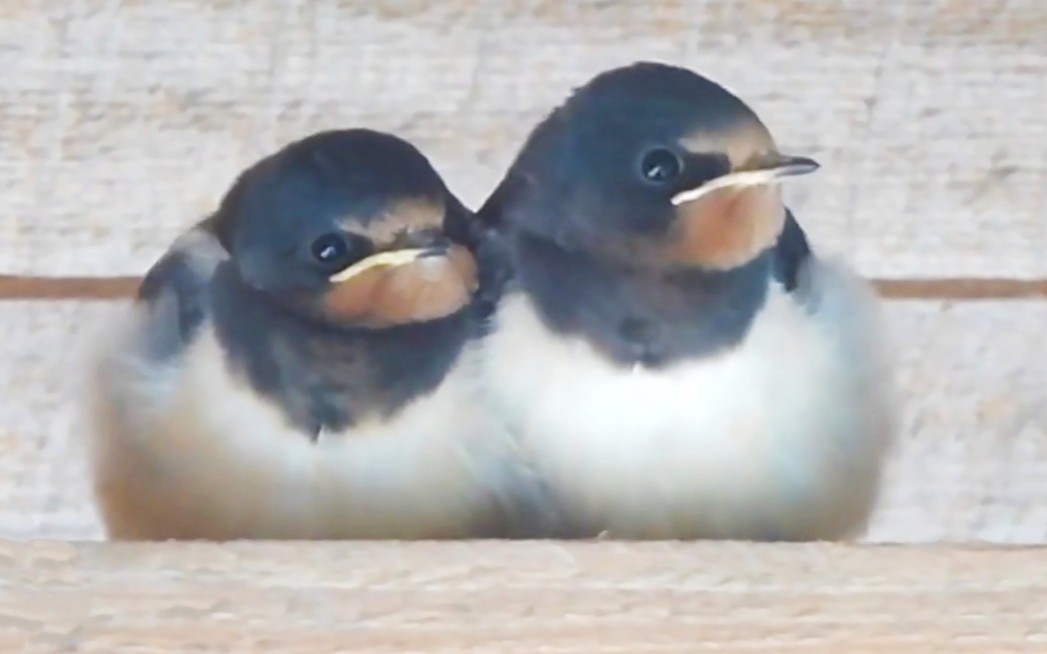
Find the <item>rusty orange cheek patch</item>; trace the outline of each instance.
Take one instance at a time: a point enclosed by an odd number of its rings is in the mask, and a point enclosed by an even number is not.
[[[468,304],[477,284],[477,271],[474,259],[465,248],[454,246],[446,257],[427,257],[396,268],[375,268],[364,271],[356,277],[335,286],[323,297],[324,312],[337,321],[372,328],[379,328],[438,319],[454,313]]]
[[[677,219],[667,238],[664,255],[672,264],[697,265],[712,269],[728,269],[748,262],[776,241],[783,227],[785,214],[777,188],[768,186],[741,189],[727,188],[713,192],[707,196],[679,206]]]

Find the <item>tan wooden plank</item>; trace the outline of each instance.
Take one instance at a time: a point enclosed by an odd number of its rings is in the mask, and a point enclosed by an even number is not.
[[[868,540],[907,542],[984,540],[1003,543],[1047,543],[1047,338],[1042,327],[1047,323],[1047,301],[946,302],[891,301],[887,312],[898,344],[899,376],[905,398],[904,433],[890,467],[881,505],[868,535]],[[83,362],[91,336],[104,329],[116,305],[112,302],[2,301],[0,309],[0,538],[99,538],[100,530],[86,490],[86,475],[81,463],[80,390],[91,380],[84,375]]]
[[[873,279],[871,281],[882,297],[890,299],[962,300],[1047,298],[1047,279],[1039,280],[977,278],[917,279]],[[111,277],[41,277],[4,275],[0,274],[0,299],[55,299],[64,300],[117,299],[133,296],[142,278],[135,276]]]
[[[899,376],[905,409],[900,442],[888,472],[879,510],[868,536],[874,541],[919,542],[946,540],[1038,543],[1047,541],[1047,331],[1047,302],[903,302],[890,303],[888,315],[898,347]]]
[[[440,3],[290,1],[279,3],[142,0],[116,3],[14,0],[0,10],[0,233],[15,236],[0,251],[0,273],[71,276],[140,274],[179,230],[210,209],[241,167],[285,141],[325,127],[364,125],[396,131],[418,142],[468,203],[478,203],[493,186],[529,127],[569,90],[600,70],[641,58],[683,63],[706,72],[743,95],[765,118],[783,146],[823,161],[823,171],[789,191],[800,216],[822,248],[851,254],[863,272],[876,277],[1047,277],[1047,183],[1047,115],[1041,109],[1047,101],[1047,15],[1037,0],[948,0],[823,2],[819,0],[761,0],[743,3],[685,0],[636,3],[469,0]]]
[[[321,654],[327,652],[590,652],[655,653],[681,652],[872,654],[1043,652],[1047,645],[1047,550],[809,545],[558,543],[294,543],[128,545],[0,542],[0,568],[9,582],[0,587],[0,615],[9,638],[25,638],[26,651],[135,652],[201,651]]]

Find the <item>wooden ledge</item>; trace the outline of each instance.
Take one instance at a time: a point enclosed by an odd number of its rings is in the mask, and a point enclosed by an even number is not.
[[[1047,548],[999,548],[934,546],[764,545],[728,543],[553,543],[549,542],[132,544],[29,542],[0,542],[0,651],[156,652],[195,651],[319,654],[329,652],[613,652],[860,653],[990,653],[1047,651]]]
[[[927,278],[923,279],[871,279],[882,297],[894,299],[966,300],[1047,298],[1047,279],[973,278]],[[133,295],[141,279],[135,276],[109,277],[48,277],[0,275],[0,299],[116,299]]]

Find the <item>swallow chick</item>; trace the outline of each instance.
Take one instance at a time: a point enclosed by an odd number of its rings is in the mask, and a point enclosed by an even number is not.
[[[392,135],[358,129],[319,133],[292,144],[255,164],[237,179],[214,214],[183,234],[146,275],[128,314],[112,325],[112,338],[100,349],[92,385],[92,458],[96,497],[109,536],[114,539],[367,538],[442,538],[491,536],[501,531],[505,517],[495,481],[504,476],[503,444],[472,398],[472,373],[461,362],[475,324],[471,300],[478,278],[477,262],[463,242],[472,214],[451,194],[425,157],[415,147]]]
[[[781,153],[764,124],[743,101],[719,85],[689,70],[655,63],[640,63],[602,73],[581,87],[534,129],[501,183],[478,213],[485,226],[495,231],[514,272],[499,301],[482,348],[482,383],[489,405],[500,415],[566,514],[570,536],[634,539],[687,539],[804,540],[848,538],[862,531],[872,513],[895,422],[891,365],[876,296],[869,285],[842,264],[816,255],[780,194],[780,182],[818,169],[813,159]]]

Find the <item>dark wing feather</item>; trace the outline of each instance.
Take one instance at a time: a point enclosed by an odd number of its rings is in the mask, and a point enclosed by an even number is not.
[[[785,225],[775,247],[774,255],[774,276],[785,288],[790,293],[797,289],[800,269],[812,254],[805,233],[790,210],[786,208],[786,220]]]
[[[483,321],[490,316],[514,275],[512,260],[505,231],[503,212],[503,206],[512,203],[517,193],[521,191],[519,180],[516,176],[509,174],[499,185],[476,213],[471,236],[471,245],[480,270],[480,287],[474,302]]]
[[[216,267],[229,257],[212,230],[212,220],[208,219],[197,225],[180,237],[146,274],[138,290],[136,299],[137,309],[144,314],[144,353],[149,360],[162,361],[177,357],[193,339],[210,315],[210,284]]]

